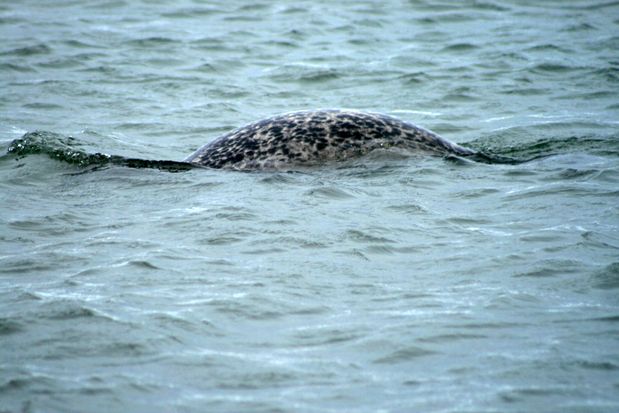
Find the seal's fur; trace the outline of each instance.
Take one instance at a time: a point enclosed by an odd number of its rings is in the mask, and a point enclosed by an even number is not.
[[[381,114],[342,110],[319,110],[295,112],[276,116],[255,122],[226,134],[205,145],[184,160],[188,162],[212,168],[224,168],[240,170],[277,169],[313,165],[327,161],[338,161],[358,157],[379,148],[400,148],[415,152],[421,151],[437,155],[456,155],[463,156],[474,155],[475,151],[463,147],[449,141],[429,131],[393,117]]]

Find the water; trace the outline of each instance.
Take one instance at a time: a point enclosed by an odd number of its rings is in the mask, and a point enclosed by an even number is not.
[[[139,2],[24,1],[0,4],[0,353],[0,412],[202,412],[408,412],[613,412],[619,410],[619,185],[619,101],[619,4],[607,1],[520,1],[503,2],[417,1],[362,2]],[[417,123],[459,143],[502,156],[533,160],[516,165],[475,163],[379,152],[344,164],[291,173],[245,173],[179,168],[177,164],[144,160],[181,160],[196,148],[232,128],[280,112],[321,107],[343,107],[382,112]],[[37,129],[41,138],[22,154],[6,154],[11,142]]]

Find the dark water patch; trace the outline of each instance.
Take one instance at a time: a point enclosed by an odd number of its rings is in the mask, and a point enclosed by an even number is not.
[[[579,273],[583,270],[584,266],[582,262],[574,260],[556,259],[548,259],[536,264],[531,270],[515,274],[514,277],[528,277],[539,278],[563,276],[563,275]]]
[[[356,248],[352,248],[352,249],[343,250],[339,251],[336,251],[336,253],[341,255],[350,256],[357,258],[359,258],[365,261],[370,261],[370,258],[363,253],[363,252]]]
[[[231,377],[224,377],[217,386],[218,389],[225,390],[256,390],[265,388],[284,387],[289,384],[298,380],[297,374],[278,371],[267,371],[265,372],[238,372]],[[274,408],[268,404],[244,402],[248,404],[244,407],[250,410],[248,411],[283,413],[285,411]],[[244,411],[242,407],[240,411]]]
[[[591,278],[591,283],[594,288],[605,290],[611,289],[615,289],[619,288],[619,262],[615,262],[610,264],[601,270],[593,274]]]
[[[493,2],[476,1],[471,3],[466,3],[465,7],[469,8],[473,10],[491,11],[502,12],[509,12],[513,9],[507,5],[503,5]]]
[[[257,15],[239,15],[235,16],[227,16],[223,18],[223,22],[224,21],[232,25],[236,23],[248,23],[261,22],[262,20],[261,16]]]
[[[519,322],[501,321],[503,322],[465,322],[458,324],[446,324],[445,327],[452,328],[461,328],[475,330],[509,330],[514,328],[519,329],[526,327],[528,325],[525,323]]]
[[[2,267],[0,269],[0,274],[18,275],[19,274],[28,274],[40,272],[47,272],[55,269],[55,266],[45,262],[43,262],[39,259],[31,258],[4,258]]]
[[[582,180],[583,178],[587,178],[597,176],[600,174],[600,171],[596,169],[582,169],[569,168],[562,170],[557,173],[550,178],[552,180],[556,179],[567,180],[571,180],[575,179],[578,180]]]
[[[267,240],[260,240],[255,242],[256,245],[266,245],[270,244],[277,245],[284,245],[288,248],[316,249],[321,249],[329,246],[322,242],[317,242],[313,240],[304,238],[289,236],[281,236],[279,237],[274,237]]]
[[[215,246],[222,245],[229,245],[238,243],[243,241],[245,238],[241,238],[232,236],[213,236],[203,240],[199,240],[199,243],[206,245],[211,245]]]
[[[285,252],[289,250],[286,248],[271,247],[273,248],[263,248],[251,249],[240,251],[244,254],[251,255],[257,255],[257,256],[273,254],[280,254]]]
[[[403,213],[408,215],[412,215],[427,214],[428,210],[421,205],[413,204],[404,204],[400,205],[394,205],[386,207],[391,210],[399,213]]]
[[[539,88],[509,88],[500,91],[500,93],[511,95],[528,96],[532,96],[543,95],[547,93],[547,90]]]
[[[615,83],[619,81],[619,66],[610,66],[608,67],[598,68],[592,71],[592,75],[599,77],[609,82]]]
[[[556,51],[564,53],[570,53],[571,51],[560,46],[552,43],[547,43],[543,44],[535,45],[524,50],[529,51],[533,51],[546,53],[550,51]]]
[[[27,103],[23,105],[22,106],[22,107],[30,109],[51,110],[56,110],[61,109],[64,107],[62,106],[54,103],[38,102],[33,102],[31,103]]]
[[[51,395],[58,388],[58,384],[54,378],[43,374],[31,373],[24,373],[22,374],[16,374],[19,376],[11,378],[5,376],[0,384],[0,394],[6,393],[10,394],[17,390],[28,389],[29,392],[33,394],[46,395]],[[30,410],[23,410],[24,412],[28,412]]]
[[[24,330],[24,326],[18,322],[8,318],[2,317],[0,320],[0,336],[9,335],[17,333]]]
[[[272,5],[258,2],[253,2],[250,4],[246,4],[241,6],[236,9],[236,12],[242,13],[242,14],[246,13],[263,12],[271,9]]]
[[[213,217],[219,220],[234,221],[253,221],[257,219],[257,215],[243,208],[232,207],[224,211],[216,213]]]
[[[619,365],[615,363],[607,361],[599,361],[581,360],[570,363],[575,365],[576,367],[591,370],[610,371],[614,371],[619,370]]]
[[[599,232],[591,231],[586,231],[581,234],[581,237],[585,240],[581,243],[589,247],[593,246],[597,247],[601,249],[606,249],[619,250],[619,240],[616,238]]]
[[[126,265],[132,266],[141,269],[154,270],[158,270],[161,268],[148,261],[144,260],[132,260],[126,263]]]
[[[40,316],[47,319],[54,320],[72,320],[82,318],[93,318],[100,317],[95,311],[91,309],[73,302],[63,301],[56,301],[47,304],[42,308]]]
[[[173,43],[178,43],[178,41],[171,38],[159,36],[152,36],[154,37],[149,37],[138,39],[134,39],[127,41],[127,44],[138,47],[143,48],[147,48],[164,46],[168,46]]]
[[[614,323],[619,323],[619,315],[615,315],[611,316],[608,316],[598,317],[590,319],[584,320],[587,321],[593,321],[607,323],[605,322]]]
[[[23,47],[5,51],[0,52],[0,55],[8,56],[12,56],[25,57],[36,55],[46,55],[52,53],[53,49],[45,44],[38,44],[31,46]]]
[[[420,337],[417,341],[424,343],[434,343],[438,344],[445,343],[449,343],[457,341],[468,340],[476,340],[483,339],[488,336],[480,334],[460,333],[454,333],[452,334],[441,334],[425,337]]]
[[[504,401],[510,403],[521,403],[526,401],[530,402],[532,398],[538,398],[547,399],[551,397],[556,397],[563,398],[569,395],[574,395],[573,389],[544,387],[528,387],[526,388],[520,388],[499,392],[499,397]]]
[[[28,65],[20,65],[13,63],[0,63],[0,72],[18,72],[23,73],[34,72],[38,71],[35,68]]]
[[[578,24],[574,24],[567,27],[561,30],[563,32],[579,32],[583,31],[586,32],[598,29],[596,27],[588,23],[580,23]]]
[[[328,83],[334,81],[342,76],[339,70],[327,67],[316,67],[301,65],[287,64],[279,67],[271,71],[267,74],[270,79],[281,82],[296,82],[304,84],[313,84]]]
[[[39,62],[35,65],[41,69],[59,69],[63,70],[70,69],[76,69],[83,66],[84,62],[79,58],[72,56],[69,57],[54,59],[47,61]]]
[[[286,173],[276,173],[270,174],[264,177],[260,178],[260,182],[270,185],[289,184],[294,184],[297,182],[294,177],[298,173],[292,172]]]
[[[397,249],[384,245],[371,245],[364,248],[365,253],[369,255],[389,255],[393,254],[397,252]],[[405,253],[407,252],[411,252],[409,251],[405,251]]]
[[[14,24],[27,22],[27,19],[16,15],[0,15],[0,25],[14,25]]]
[[[272,320],[279,319],[285,316],[285,313],[275,310],[278,306],[269,300],[267,299],[260,300],[256,303],[246,300],[241,301],[224,299],[217,299],[209,301],[208,305],[212,310],[219,314],[233,317],[233,318],[249,320]],[[268,303],[269,305],[264,305]]]
[[[480,17],[474,14],[462,13],[456,13],[451,12],[447,13],[440,14],[440,19],[441,24],[450,23],[462,23],[479,20],[477,19]]]
[[[478,48],[479,46],[469,43],[456,43],[447,46],[442,49],[441,50],[445,52],[469,52],[473,50]]]
[[[194,48],[205,51],[225,51],[229,50],[229,47],[224,39],[219,37],[205,37],[200,39],[194,40],[189,43]]]
[[[61,43],[66,46],[74,48],[83,49],[92,49],[90,48],[105,49],[100,46],[93,43],[88,43],[82,40],[71,39],[67,40],[63,40]],[[104,56],[102,55],[96,55],[99,56]]]
[[[410,362],[416,359],[437,354],[436,351],[426,349],[421,347],[413,346],[409,346],[409,347],[398,350],[391,353],[385,356],[377,358],[372,362],[379,364],[398,364],[403,363]]]
[[[384,237],[374,235],[370,234],[365,231],[357,230],[349,230],[344,233],[344,237],[349,240],[356,242],[365,243],[395,243],[395,241],[391,239]]]
[[[199,6],[201,7],[180,8],[172,11],[166,12],[161,13],[161,16],[167,18],[190,19],[194,19],[200,17],[206,17],[214,15],[221,14],[223,10],[214,6],[207,6],[209,7]]]
[[[500,190],[493,188],[474,188],[476,189],[471,189],[455,192],[453,195],[454,197],[464,199],[469,199],[482,198],[491,195],[495,194],[500,193]],[[475,222],[475,219],[469,219],[469,223],[473,224],[477,223],[481,224],[489,222],[482,222],[483,220]]]
[[[547,63],[543,63],[537,64],[529,68],[530,72],[538,74],[566,74],[572,72],[579,71],[586,68],[582,67],[572,66],[567,64],[546,62]]]
[[[322,327],[320,328],[316,328],[306,329],[294,334],[292,338],[295,346],[321,346],[352,341],[353,341],[363,336],[360,332],[355,329],[346,330],[337,328],[326,328]]]
[[[421,84],[426,83],[432,79],[429,73],[418,71],[417,72],[409,73],[401,75],[397,79],[402,82],[406,84]]]
[[[307,8],[300,5],[291,6],[287,5],[282,5],[282,7],[278,12],[278,13],[287,14],[300,14],[307,13],[308,9]]]
[[[439,223],[444,222],[452,224],[461,225],[483,225],[492,223],[492,221],[482,218],[461,217],[451,217],[447,219],[438,221]]]

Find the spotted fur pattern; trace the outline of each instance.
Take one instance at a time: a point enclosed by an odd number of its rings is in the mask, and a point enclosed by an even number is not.
[[[339,161],[361,156],[377,149],[398,148],[416,152],[420,151],[438,155],[454,154],[463,156],[474,155],[474,151],[455,144],[429,131],[387,115],[344,110],[320,110],[296,112],[276,116],[255,122],[226,134],[205,145],[184,160],[184,161],[212,168],[224,168],[240,170],[271,169],[283,169],[298,166],[309,166],[330,161]]]

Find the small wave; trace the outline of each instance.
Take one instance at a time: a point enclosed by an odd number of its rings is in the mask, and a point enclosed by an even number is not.
[[[546,62],[544,63],[537,64],[529,68],[532,73],[543,74],[565,74],[571,72],[578,71],[586,68],[587,67],[573,66],[561,63]]]
[[[436,352],[431,350],[415,346],[411,346],[406,348],[395,351],[390,354],[381,357],[374,360],[374,363],[383,364],[398,364],[404,362],[409,362],[415,359],[432,355],[436,354]]]
[[[166,160],[147,160],[100,153],[89,153],[79,148],[84,144],[74,137],[61,135],[53,132],[42,131],[28,132],[22,137],[15,140],[10,144],[7,150],[7,156],[13,156],[20,158],[36,154],[43,154],[62,162],[83,167],[100,167],[108,165],[114,165],[135,168],[152,168],[174,172],[189,170],[198,167],[189,163]]]
[[[44,44],[38,44],[36,45],[23,47],[10,50],[6,52],[0,53],[3,55],[23,57],[42,54],[49,54],[53,51],[50,47]]]
[[[498,141],[498,137],[491,137],[479,139],[466,144],[481,153],[476,157],[471,157],[475,160],[490,163],[521,163],[537,159],[573,152],[587,153],[604,156],[619,156],[619,143],[616,139],[592,136],[572,136],[565,138],[543,138],[532,141],[514,145],[505,145]]]
[[[595,288],[606,290],[619,289],[619,262],[614,262],[594,274],[592,283]]]
[[[156,36],[151,37],[138,39],[134,39],[127,41],[128,44],[133,45],[139,47],[150,47],[165,46],[176,42],[176,40],[166,37]]]
[[[470,51],[478,48],[478,46],[470,43],[454,43],[443,48],[442,51],[453,52],[468,52]]]
[[[23,326],[19,323],[11,319],[7,318],[0,318],[0,336],[5,335],[9,335],[15,333],[17,333],[23,330]]]

